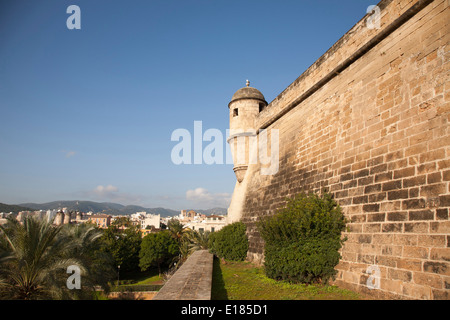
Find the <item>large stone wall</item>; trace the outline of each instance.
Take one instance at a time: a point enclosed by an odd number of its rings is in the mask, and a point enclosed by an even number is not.
[[[378,5],[381,9],[381,29],[367,28],[367,17],[362,19],[314,64],[261,112],[256,120],[258,129],[278,129],[280,140],[280,168],[277,174],[265,176],[259,174],[260,165],[250,165],[244,179],[245,191],[239,190],[245,197],[239,209],[234,204],[232,215],[237,216],[247,225],[249,240],[249,260],[262,262],[264,245],[255,224],[260,216],[272,214],[285,203],[285,199],[301,192],[331,192],[339,203],[349,221],[348,239],[342,250],[342,259],[338,266],[337,284],[381,298],[432,299],[449,299],[450,283],[450,223],[449,219],[450,195],[450,87],[449,0],[421,1],[400,0],[396,1],[381,1]],[[366,269],[375,264],[381,272],[379,289],[369,289],[366,284],[368,276]]]

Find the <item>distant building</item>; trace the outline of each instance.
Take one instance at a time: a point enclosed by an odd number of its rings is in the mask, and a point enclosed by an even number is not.
[[[83,220],[83,213],[79,212],[80,211],[75,212],[67,210],[66,208],[56,210],[54,209],[50,210],[22,211],[18,212],[16,216],[12,213],[6,215],[0,216],[1,217],[5,218],[8,216],[15,216],[16,220],[22,223],[27,217],[31,217],[40,219],[44,219],[50,222],[52,221],[54,225],[59,226],[66,224],[82,223],[87,220]]]
[[[204,232],[213,232],[218,231],[223,228],[226,224],[226,220],[224,216],[215,215],[205,216],[205,214],[203,219],[198,219],[191,221],[186,224],[186,228],[187,227],[195,231]]]
[[[145,212],[138,212],[136,213],[131,215],[131,221],[137,225],[141,230],[145,230],[151,227],[155,229],[160,229],[161,225],[161,219],[160,214],[153,214]]]
[[[6,213],[7,212],[1,212],[0,214],[0,218],[6,218],[10,216],[14,216],[14,212],[10,212]]]
[[[104,214],[98,214],[96,215],[91,215],[88,219],[88,221],[94,223],[100,228],[104,228],[104,229],[108,228],[111,223],[111,220],[112,216]]]
[[[46,212],[46,216],[49,221],[54,219],[56,217],[57,211],[58,210],[47,210]]]
[[[142,220],[141,221],[141,229],[147,229],[147,228],[152,226],[153,227],[156,229],[160,229],[160,214],[156,215],[152,214],[146,214]]]
[[[192,221],[198,221],[202,220],[206,218],[206,215],[201,213],[198,213],[193,210],[188,211],[186,210],[181,210],[180,214],[177,218],[182,222],[186,223]]]
[[[148,227],[150,228],[144,229],[140,229],[140,231],[142,235],[142,237],[144,237],[149,234],[151,233],[155,233],[160,231],[162,229],[158,229],[152,226]]]
[[[48,211],[41,210],[38,210],[34,211],[21,211],[17,213],[16,219],[21,223],[28,217],[34,217],[39,219],[43,219],[45,218],[49,220],[50,222]]]

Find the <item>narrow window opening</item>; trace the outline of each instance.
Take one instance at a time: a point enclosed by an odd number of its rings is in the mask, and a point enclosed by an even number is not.
[[[238,115],[238,108],[234,108],[236,109],[233,109],[233,117],[239,116]]]
[[[265,108],[265,104],[263,103],[259,103],[259,112],[262,112],[264,109]]]

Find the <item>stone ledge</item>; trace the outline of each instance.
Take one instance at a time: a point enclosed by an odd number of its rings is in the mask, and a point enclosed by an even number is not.
[[[200,250],[193,253],[183,264],[180,268],[167,282],[153,299],[154,300],[211,300],[212,273],[213,269],[213,255],[207,250]]]

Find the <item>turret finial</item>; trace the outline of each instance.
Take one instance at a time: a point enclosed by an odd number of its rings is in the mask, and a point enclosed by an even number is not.
[[[250,83],[250,81],[248,80],[246,80],[246,86],[249,87]]]

